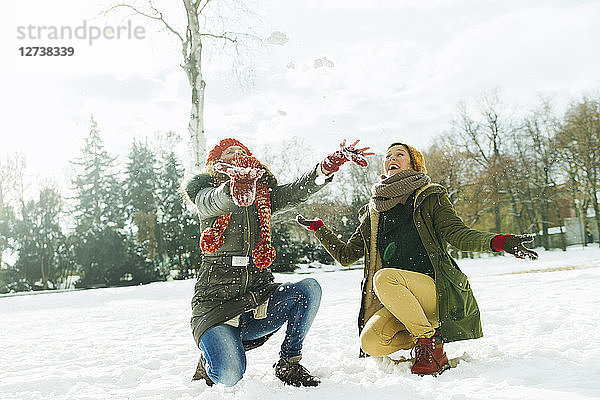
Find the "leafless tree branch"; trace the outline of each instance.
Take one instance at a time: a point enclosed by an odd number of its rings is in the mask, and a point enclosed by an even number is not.
[[[217,39],[223,39],[229,41],[234,44],[238,42],[237,37],[231,37],[227,35],[232,33],[228,32],[222,33],[224,34],[219,35],[207,33],[200,33],[201,38],[202,37],[209,37]]]
[[[175,35],[183,42],[184,42],[182,35],[169,24],[164,18],[162,13],[156,9],[151,0],[148,0],[149,5],[155,14],[155,15],[148,14],[129,4],[123,3],[117,4],[111,7],[103,13],[105,16],[109,13],[119,8],[127,8],[133,10],[137,14],[147,18],[161,22],[165,27],[169,31]]]
[[[204,10],[211,1],[212,0],[206,0],[206,1],[199,10],[197,14],[203,14],[203,12]],[[201,0],[197,0],[194,4],[194,6],[197,10],[201,2]]]

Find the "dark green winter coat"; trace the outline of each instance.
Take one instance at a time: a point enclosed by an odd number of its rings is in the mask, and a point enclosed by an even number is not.
[[[265,302],[280,284],[274,282],[274,277],[269,269],[259,269],[251,263],[245,267],[232,266],[229,256],[245,256],[252,259],[252,251],[260,241],[259,233],[260,227],[256,206],[240,207],[234,204],[230,194],[229,181],[217,186],[211,176],[206,173],[194,177],[186,189],[188,196],[194,200],[200,221],[200,230],[210,227],[219,216],[232,213],[228,226],[224,234],[224,244],[217,252],[203,255],[192,301],[192,312],[191,325],[194,337],[197,344],[204,333],[210,328],[256,307]],[[292,183],[270,187],[270,197],[272,214],[283,209],[303,202],[312,194],[324,186],[316,183],[318,165]],[[245,343],[246,349],[253,345]],[[325,183],[329,182],[333,178],[328,178]]]
[[[431,184],[416,191],[414,203],[413,219],[420,237],[434,268],[440,323],[440,330],[444,341],[447,342],[482,337],[482,332],[479,309],[466,275],[461,272],[456,263],[447,251],[448,243],[463,251],[492,251],[491,240],[496,234],[469,229],[458,216],[449,200],[446,189],[439,185]],[[373,276],[381,266],[381,259],[375,245],[376,241],[377,218],[371,217],[379,214],[370,207],[364,205],[359,214],[360,225],[347,243],[342,242],[327,226],[321,227],[315,234],[327,251],[343,266],[348,266],[364,256],[364,275],[362,283],[362,297],[358,323],[360,332],[371,316],[382,307],[373,289]]]

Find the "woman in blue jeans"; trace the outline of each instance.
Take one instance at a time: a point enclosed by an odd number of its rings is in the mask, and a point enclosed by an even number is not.
[[[321,382],[299,363],[304,340],[319,307],[322,289],[314,279],[305,279],[299,282],[282,284],[276,283],[269,267],[277,255],[271,240],[271,214],[304,201],[332,179],[332,175],[345,162],[352,161],[362,166],[366,165],[367,148],[359,149],[342,143],[339,150],[331,154],[295,181],[285,185],[279,185],[273,175],[252,154],[248,148],[236,139],[228,138],[222,140],[209,152],[204,173],[196,176],[186,186],[186,193],[196,206],[202,232],[200,243],[203,255],[192,301],[191,325],[194,338],[202,353],[194,379],[203,379],[210,386],[217,382],[232,387],[242,378],[246,367],[245,351],[259,346],[287,322],[285,338],[281,346],[280,359],[274,366],[276,376],[286,384],[297,386],[316,386]]]
[[[246,356],[243,343],[263,338],[275,332],[287,322],[287,326],[280,352],[279,369],[285,369],[284,360],[301,367],[298,363],[301,357],[301,352],[304,339],[318,311],[321,298],[321,287],[315,279],[309,278],[295,283],[285,283],[280,286],[269,299],[265,318],[256,318],[251,310],[241,315],[237,327],[226,324],[218,325],[208,330],[202,337],[200,341],[200,347],[210,368],[207,373],[211,381],[222,383],[226,386],[233,386],[242,378],[246,368]],[[293,375],[290,384],[297,386],[316,386],[319,382],[318,378],[312,376],[305,370]]]

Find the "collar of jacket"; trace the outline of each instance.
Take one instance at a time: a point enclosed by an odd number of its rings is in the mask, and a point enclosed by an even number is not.
[[[441,185],[432,183],[426,185],[421,188],[417,189],[415,193],[414,206],[415,210],[422,202],[425,198],[432,194],[437,193],[447,193],[447,189]],[[368,214],[371,202],[370,202],[361,207],[358,212],[360,222],[362,222]]]
[[[426,185],[421,188],[416,190],[415,195],[414,206],[414,210],[429,196],[436,193],[440,194],[447,193],[446,188],[441,185],[431,183]],[[361,207],[358,212],[359,218],[364,235],[369,235],[370,224],[364,222],[367,217],[370,221],[371,207],[371,200],[369,202]]]
[[[421,188],[416,190],[415,194],[414,205],[414,210],[416,210],[419,205],[423,202],[423,200],[432,194],[437,193],[442,194],[447,192],[446,188],[438,184],[431,183],[426,185]]]

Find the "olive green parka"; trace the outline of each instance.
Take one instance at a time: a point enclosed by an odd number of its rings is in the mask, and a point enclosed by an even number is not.
[[[460,271],[455,261],[447,251],[448,243],[463,251],[492,251],[491,240],[496,234],[474,230],[467,227],[457,215],[449,199],[445,188],[436,184],[430,184],[417,190],[415,194],[413,217],[417,230],[434,268],[440,323],[440,329],[443,340],[447,342],[482,337],[482,331],[479,309],[466,275]],[[373,276],[382,266],[379,251],[376,247],[376,238],[379,215],[372,206],[366,205],[359,212],[360,225],[345,244],[326,225],[316,230],[315,235],[330,254],[343,266],[347,266],[364,257],[364,274],[361,287],[362,291],[361,307],[358,320],[359,332],[374,313],[383,307],[376,296],[373,286]]]
[[[191,325],[194,338],[198,346],[203,334],[212,327],[257,307],[266,301],[280,284],[274,282],[274,278],[269,268],[261,269],[252,264],[252,251],[260,241],[260,226],[256,206],[240,207],[233,202],[230,193],[229,181],[217,186],[211,175],[201,174],[194,177],[188,184],[186,191],[189,197],[194,200],[200,222],[200,230],[210,227],[219,216],[231,213],[231,217],[224,235],[224,245],[213,254],[203,254],[203,260],[200,266],[192,303]],[[325,186],[333,177],[326,179],[324,183],[317,184],[316,179],[318,165],[292,183],[277,186],[275,178],[267,182],[271,183],[269,188],[272,214],[305,201],[313,193]],[[231,266],[231,256],[249,257],[250,263],[245,266]],[[260,345],[261,341],[253,343],[243,343],[246,350]]]

